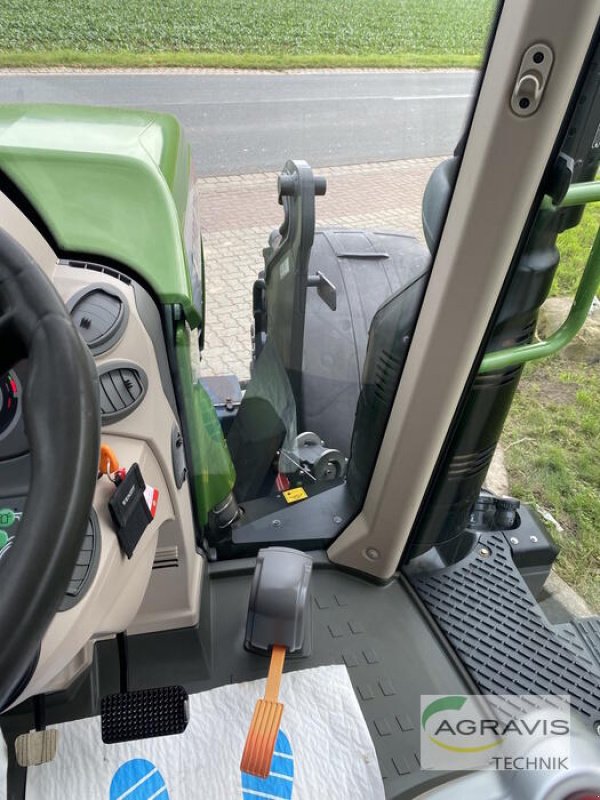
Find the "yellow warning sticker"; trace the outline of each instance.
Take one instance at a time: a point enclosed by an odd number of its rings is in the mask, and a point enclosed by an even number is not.
[[[301,486],[297,488],[291,489],[283,492],[283,496],[288,504],[294,503],[307,498],[308,496],[306,492]]]

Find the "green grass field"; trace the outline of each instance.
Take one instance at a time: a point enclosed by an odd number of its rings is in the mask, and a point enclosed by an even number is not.
[[[511,493],[528,502],[536,502],[551,512],[564,529],[564,533],[551,532],[561,548],[556,570],[589,604],[596,612],[600,613],[600,467],[600,358],[586,364],[555,357],[526,367],[503,434],[503,443],[509,476]],[[592,206],[586,212],[580,225],[559,237],[561,261],[551,293],[556,296],[573,296],[600,220],[600,207]]]
[[[597,456],[600,440],[600,365],[570,364],[556,360],[527,367],[510,414],[503,438],[512,494],[527,502],[536,502],[551,512],[565,530],[562,534],[550,529],[561,550],[556,570],[588,603],[596,612],[600,612],[600,538],[598,528],[600,516],[600,461]]]
[[[117,66],[182,65],[279,68],[309,66],[477,66],[480,62],[495,0],[305,0],[301,3],[296,0],[163,0],[159,3],[137,0],[0,0],[0,66],[79,64],[91,66]]]

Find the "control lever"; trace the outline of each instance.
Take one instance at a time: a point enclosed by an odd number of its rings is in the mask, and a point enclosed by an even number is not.
[[[303,648],[306,631],[306,611],[309,595],[308,590],[312,568],[312,559],[305,553],[285,547],[271,547],[259,551],[250,593],[245,644],[248,649],[271,655],[271,659],[264,699],[258,700],[250,726],[241,762],[241,771],[264,778],[269,775],[276,740],[284,707],[279,700],[279,688],[286,652],[298,652]]]
[[[246,627],[245,648],[268,656],[273,645],[284,645],[291,655],[304,649],[308,612],[309,585],[312,569],[312,558],[306,553],[290,548],[276,546],[261,549],[258,554],[251,588]]]

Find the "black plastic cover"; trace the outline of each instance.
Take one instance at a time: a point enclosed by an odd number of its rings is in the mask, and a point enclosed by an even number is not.
[[[268,652],[273,645],[285,645],[291,653],[299,651],[303,647],[307,609],[310,605],[308,589],[312,570],[312,558],[304,552],[284,547],[272,547],[259,550],[251,588],[246,629],[245,645],[247,649]]]
[[[152,520],[152,515],[146,501],[144,494],[146,487],[138,464],[134,463],[128,471],[125,477],[117,487],[108,504],[109,509],[122,550],[130,559],[145,529]]]

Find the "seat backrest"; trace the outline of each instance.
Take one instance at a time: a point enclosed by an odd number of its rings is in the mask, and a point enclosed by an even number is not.
[[[458,167],[458,158],[454,156],[440,163],[433,171],[427,183],[422,202],[422,225],[425,238],[429,251],[433,253],[442,230]]]
[[[356,498],[362,498],[368,486],[404,365],[416,323],[429,273],[428,264],[413,281],[387,299],[374,315],[371,325],[352,437],[351,454],[347,476],[349,489]]]
[[[362,373],[361,386],[352,436],[351,457],[348,472],[348,485],[355,496],[362,497],[367,487],[373,469],[404,365],[426,286],[429,270],[428,266],[410,283],[389,297],[379,308],[373,318],[369,331],[367,352]],[[443,226],[458,166],[458,157],[452,157],[443,161],[435,168],[427,183],[422,203],[422,221],[425,238],[430,254],[434,251]]]

